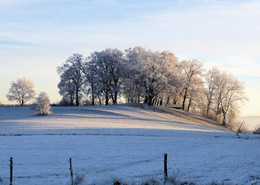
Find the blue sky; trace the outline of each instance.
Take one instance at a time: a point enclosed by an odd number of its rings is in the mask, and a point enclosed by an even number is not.
[[[69,56],[76,52],[82,53],[85,57],[95,50],[101,50],[108,47],[122,49],[137,46],[142,46],[156,50],[169,50],[173,52],[181,59],[197,59],[205,62],[205,68],[216,66],[232,73],[241,80],[245,82],[249,99],[242,110],[242,115],[260,115],[260,99],[258,95],[260,91],[260,55],[259,51],[260,45],[260,2],[251,0],[156,0],[131,0],[119,1],[113,0],[6,0],[0,0],[0,81],[1,85],[0,94],[0,100],[7,103],[6,95],[10,86],[10,82],[25,76],[33,81],[37,92],[46,91],[54,103],[60,99],[58,93],[57,84],[59,80],[56,70],[57,66],[62,64]]]

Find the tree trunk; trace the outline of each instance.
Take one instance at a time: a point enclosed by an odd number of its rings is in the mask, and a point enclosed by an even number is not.
[[[91,85],[91,89],[92,99],[92,104],[94,107],[95,103],[95,99],[94,90],[94,85]]]
[[[166,104],[170,104],[170,96],[168,96],[166,103]]]
[[[76,106],[79,106],[79,88],[77,86],[76,91]]]
[[[70,106],[73,106],[73,94],[70,94]]]
[[[185,103],[187,96],[187,88],[185,88],[184,97],[183,97],[182,110],[186,109],[185,108]]]
[[[107,91],[105,94],[105,105],[108,105],[109,101],[109,96]]]
[[[148,98],[149,97],[145,96],[144,103],[148,103]]]
[[[223,119],[222,124],[225,125],[226,125],[226,113],[222,107]]]
[[[148,99],[148,105],[153,105],[153,96],[150,96],[149,94]]]
[[[93,107],[95,104],[95,98],[93,94],[92,95],[92,102],[91,103]]]
[[[189,101],[187,109],[187,111],[188,113],[192,102],[192,98],[190,98]]]
[[[114,95],[114,104],[117,104],[117,100],[118,92],[115,92]]]
[[[210,106],[211,102],[208,102],[207,107],[206,113],[206,117],[208,117],[209,111]]]

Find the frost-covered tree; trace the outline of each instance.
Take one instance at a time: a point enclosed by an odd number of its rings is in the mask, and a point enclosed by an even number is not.
[[[203,113],[204,107],[203,108],[205,99],[204,96],[204,91],[205,87],[204,86],[204,82],[201,76],[195,76],[192,81],[192,82],[189,87],[187,91],[187,102],[188,102],[186,110],[189,112],[189,111],[200,114]]]
[[[94,98],[94,94],[93,93],[95,93],[99,96],[104,94],[105,100],[105,104],[108,105],[109,101],[109,99],[112,99],[113,104],[117,104],[119,94],[121,90],[122,86],[122,80],[125,75],[125,62],[126,60],[124,56],[123,52],[117,49],[106,49],[100,52],[96,52],[92,53],[87,62],[87,69],[86,74],[88,74],[88,81],[90,82],[92,90],[92,100]],[[95,87],[99,87],[95,89],[94,90]]]
[[[221,76],[218,78],[220,79],[217,88],[215,96],[216,96],[216,107],[215,111],[217,116],[221,116],[222,114],[222,122],[224,125],[227,123],[227,119],[229,116],[229,122],[236,115],[235,112],[238,112],[238,104],[248,99],[246,98],[245,93],[245,89],[244,84],[230,74],[225,73],[227,72],[222,72]]]
[[[178,83],[179,85],[180,79],[177,74],[178,74],[177,61],[177,57],[171,53],[167,51],[162,52],[154,52],[151,50],[147,50],[141,47],[136,47],[132,49],[131,48],[127,50],[127,56],[129,59],[129,67],[130,71],[129,76],[129,82],[134,84],[133,89],[135,93],[145,98],[145,103],[148,103],[150,105],[156,104],[160,104],[165,100],[165,95],[171,93],[173,88],[177,88],[176,87]],[[138,91],[135,90],[138,89]]]
[[[218,68],[214,67],[206,73],[205,78],[206,85],[205,90],[206,103],[205,101],[206,109],[206,116],[211,117],[221,122],[225,125],[226,123],[231,121],[236,115],[239,110],[239,104],[246,100],[244,84],[230,74],[224,71],[219,70]]]
[[[186,105],[189,91],[192,87],[193,84],[196,83],[196,79],[199,79],[201,77],[203,70],[202,68],[204,64],[197,60],[185,60],[181,62],[182,73],[185,80],[186,81],[183,87],[182,94],[182,107],[183,111],[187,106]]]
[[[208,71],[205,75],[205,83],[206,85],[205,90],[206,104],[206,111],[205,116],[208,117],[210,112],[213,108],[214,107],[212,107],[215,100],[214,97],[215,99],[216,92],[218,87],[218,83],[220,79],[221,73],[221,72],[218,68],[214,67]]]
[[[48,96],[45,92],[41,92],[37,98],[36,97],[36,101],[34,105],[33,104],[33,108],[36,114],[39,115],[50,115],[51,113],[50,108],[51,110],[50,101]]]
[[[72,56],[67,59],[65,63],[57,68],[58,73],[60,76],[60,82],[58,85],[59,89],[60,89],[59,93],[63,96],[63,98],[67,100],[72,104],[74,104],[74,101],[76,106],[79,106],[83,91],[85,81],[84,68],[84,60],[82,55],[80,54],[73,54]]]
[[[88,57],[86,60],[84,71],[86,77],[87,83],[87,94],[90,94],[91,100],[91,105],[95,106],[95,98],[99,96],[98,92],[100,92],[98,83],[99,81],[99,79],[96,73],[95,72],[95,67],[91,65],[88,61]]]
[[[14,80],[11,84],[11,88],[10,86],[9,92],[7,95],[8,100],[11,101],[15,101],[19,103],[22,106],[34,98],[36,94],[34,90],[34,86],[32,81],[28,79],[24,78],[20,78],[22,79],[18,79],[15,83]]]
[[[58,85],[59,90],[59,94],[63,97],[62,98],[61,104],[64,105],[68,105],[72,106],[75,105],[75,84],[71,78],[70,80],[70,77],[67,73],[69,72],[65,71],[62,75],[61,73],[60,79],[61,79]]]

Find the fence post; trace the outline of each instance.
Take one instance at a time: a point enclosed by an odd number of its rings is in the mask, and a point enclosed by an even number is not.
[[[168,180],[167,166],[167,155],[165,152],[164,157],[164,179],[167,180]]]
[[[75,184],[73,182],[73,175],[72,162],[72,158],[69,159],[70,166],[69,170],[70,169],[71,183],[71,185]]]
[[[13,177],[13,159],[14,158],[10,157],[10,185],[12,185]]]

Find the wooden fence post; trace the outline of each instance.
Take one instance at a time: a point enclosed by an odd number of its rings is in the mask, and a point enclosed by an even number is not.
[[[167,155],[165,152],[164,157],[164,179],[167,180],[168,180],[167,166]]]
[[[71,185],[75,184],[73,182],[73,175],[72,162],[72,158],[69,159],[70,166],[69,170],[70,169],[71,183]]]
[[[12,185],[13,177],[13,159],[14,158],[10,157],[10,185]]]

